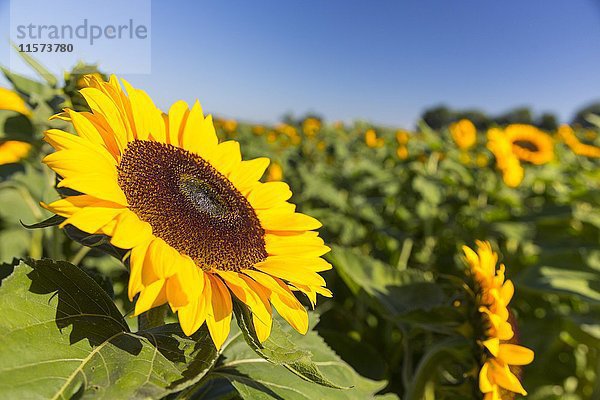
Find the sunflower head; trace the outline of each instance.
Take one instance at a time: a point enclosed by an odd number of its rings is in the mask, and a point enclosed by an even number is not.
[[[459,148],[465,150],[473,146],[476,142],[476,138],[477,130],[474,124],[470,120],[466,119],[462,119],[452,124],[449,127],[450,132],[453,139]]]
[[[299,332],[305,333],[308,328],[307,312],[292,292],[303,292],[314,306],[317,294],[332,296],[319,273],[332,267],[321,256],[329,251],[315,231],[321,224],[315,219],[295,211],[295,206],[288,202],[292,194],[288,185],[282,182],[259,182],[269,163],[268,158],[242,160],[239,143],[235,141],[218,142],[211,116],[205,117],[198,101],[190,108],[182,101],[176,102],[165,115],[155,106],[147,94],[124,81],[126,93],[113,75],[107,83],[96,77],[90,77],[88,86],[80,91],[92,111],[81,113],[68,109],[57,117],[72,123],[77,135],[57,130],[46,131],[45,138],[57,151],[47,156],[43,161],[63,178],[58,186],[69,188],[79,193],[43,206],[66,219],[61,226],[70,224],[87,233],[107,235],[114,246],[128,250],[130,271],[128,292],[131,300],[136,299],[135,315],[166,303],[177,313],[182,330],[190,336],[206,321],[215,345],[219,348],[229,334],[233,296],[250,308],[258,338],[263,342],[270,335],[273,307]]]
[[[409,155],[408,148],[404,145],[399,145],[396,151],[396,153],[399,159],[404,160],[406,160],[407,159]]]
[[[396,133],[395,136],[397,141],[399,145],[405,145],[408,143],[410,136],[409,132],[403,129],[399,129]]]
[[[559,127],[558,131],[558,135],[560,139],[562,139],[575,154],[583,156],[590,158],[600,158],[600,147],[580,142],[572,128],[568,125],[564,124]],[[588,131],[593,133],[593,131]]]
[[[498,128],[491,128],[487,134],[487,148],[493,153],[496,160],[497,168],[501,171],[504,183],[509,187],[513,188],[520,185],[524,177],[524,170],[519,160],[513,151],[513,147],[504,132]]]
[[[479,387],[486,400],[512,399],[515,392],[523,395],[527,394],[518,377],[520,367],[533,361],[534,354],[530,349],[517,345],[514,326],[515,324],[508,307],[514,293],[514,287],[511,281],[505,279],[505,267],[502,263],[497,267],[498,255],[493,251],[490,242],[476,241],[476,250],[463,246],[466,261],[475,283],[476,301],[480,317],[481,335],[478,339],[483,354],[479,376]]]
[[[552,137],[535,127],[530,125],[522,124],[511,124],[505,128],[504,133],[507,139],[512,146],[512,150],[519,160],[529,162],[538,165],[545,164],[551,161],[554,157],[554,145]]]
[[[14,111],[27,116],[31,116],[31,111],[21,96],[16,92],[12,90],[5,88],[0,87],[0,110],[7,110]]]
[[[376,131],[373,129],[368,129],[365,133],[365,142],[367,146],[371,148],[375,148],[382,147],[384,144],[384,139],[378,137]]]
[[[17,163],[28,155],[31,149],[31,144],[25,142],[19,141],[7,140],[9,141],[0,141],[0,165],[10,164]]]

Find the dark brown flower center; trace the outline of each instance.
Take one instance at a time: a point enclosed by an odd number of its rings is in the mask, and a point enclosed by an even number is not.
[[[517,140],[513,142],[513,144],[519,147],[523,148],[532,152],[538,152],[539,150],[538,146],[534,143],[530,141],[524,140]]]
[[[240,271],[266,259],[264,231],[254,210],[247,200],[233,185],[229,180],[200,156],[174,146],[157,142],[137,140],[129,143],[118,167],[118,182],[125,194],[131,210],[152,226],[153,233],[179,252],[192,258],[199,267],[207,270],[213,267],[218,269]]]

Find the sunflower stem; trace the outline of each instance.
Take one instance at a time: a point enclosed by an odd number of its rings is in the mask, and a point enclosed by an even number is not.
[[[153,308],[143,313],[138,316],[138,329],[139,331],[148,329],[164,325],[165,318],[167,310],[166,304],[158,307]]]

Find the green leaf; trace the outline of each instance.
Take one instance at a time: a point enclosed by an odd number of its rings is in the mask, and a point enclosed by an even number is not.
[[[407,269],[399,270],[363,254],[356,250],[352,250],[337,246],[333,246],[329,256],[336,270],[354,294],[364,292],[374,300],[374,306],[381,312],[392,318],[397,318],[415,311],[430,311],[437,307],[447,305],[446,297],[441,287],[434,282],[432,274],[414,269]]]
[[[125,321],[108,295],[83,271],[69,263],[49,260],[36,261],[30,260],[15,267],[14,272],[4,279],[0,288],[0,311],[3,316],[0,322],[0,392],[7,398],[68,398],[78,396],[105,399],[125,398],[129,399],[158,398],[190,386],[202,378],[215,362],[217,353],[206,330],[199,331],[191,338],[185,336],[176,325],[168,325],[134,334],[130,332]],[[3,264],[2,269],[11,267]]]
[[[54,89],[39,82],[18,74],[13,73],[4,67],[0,67],[0,69],[16,90],[20,92],[29,97],[34,94],[38,94],[44,98],[50,99],[54,97],[56,93]]]
[[[45,228],[53,226],[56,226],[62,223],[66,218],[58,215],[54,215],[44,220],[30,225],[26,224],[21,221],[21,225],[26,228],[29,229],[36,229]]]
[[[0,110],[0,139],[5,140],[14,140],[30,142],[34,139],[34,131],[33,126],[28,117],[17,112],[9,110]]]
[[[375,394],[385,386],[385,382],[377,382],[364,378],[359,375],[333,352],[316,332],[311,330],[304,336],[293,332],[292,328],[287,325],[280,326],[276,318],[277,329],[290,338],[295,346],[311,353],[311,364],[330,380],[344,386],[349,389],[337,389],[312,383],[279,365],[269,362],[262,357],[256,357],[256,353],[247,344],[242,332],[232,333],[232,337],[222,350],[224,360],[207,376],[208,382],[214,379],[228,379],[243,399],[287,399],[291,400],[300,399],[360,399],[373,398]]]
[[[572,296],[582,299],[594,304],[600,304],[600,273],[594,269],[582,270],[567,269],[545,266],[535,268],[531,268],[517,278],[516,286],[535,290]]]
[[[273,324],[270,336],[265,342],[261,343],[257,339],[251,315],[248,308],[236,301],[234,309],[237,321],[244,338],[249,346],[259,355],[269,362],[283,366],[304,380],[328,387],[339,389],[343,389],[344,387],[336,384],[323,376],[318,367],[311,359],[312,355],[311,352],[297,347],[291,339],[291,334],[283,330],[281,325],[277,319],[273,319]]]
[[[57,81],[56,77],[48,70],[36,60],[28,53],[19,51],[17,46],[13,42],[12,46],[26,63],[30,66],[38,73],[40,77],[44,78],[49,85],[56,88]]]

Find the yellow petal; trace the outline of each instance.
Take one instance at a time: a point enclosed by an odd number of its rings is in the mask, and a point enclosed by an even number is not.
[[[265,247],[269,255],[294,256],[299,256],[308,258],[313,257],[319,257],[330,251],[329,247],[324,245],[322,239],[317,236],[301,234],[299,235],[288,235],[284,236],[267,233],[265,236]],[[315,233],[310,231],[304,233]]]
[[[130,100],[132,113],[135,124],[135,131],[137,139],[142,140],[147,140],[151,134],[156,142],[166,143],[166,138],[164,121],[162,117],[162,112],[156,107],[151,99],[145,91],[133,88],[127,81],[123,80],[123,83],[127,91]]]
[[[184,333],[189,336],[196,332],[204,322],[206,320],[207,306],[207,297],[211,294],[206,292],[210,290],[209,285],[204,285],[205,290],[198,296],[190,298],[190,302],[185,306],[178,310],[178,315],[181,327]]]
[[[270,162],[269,158],[258,158],[241,162],[239,168],[230,175],[229,178],[238,189],[243,191],[256,183],[262,177]]]
[[[96,114],[102,115],[106,122],[113,132],[121,149],[125,148],[128,141],[128,133],[121,113],[111,98],[97,88],[88,87],[81,90],[80,92],[84,97],[95,115]]]
[[[534,357],[534,352],[527,348],[522,346],[511,344],[501,344],[499,347],[499,351],[497,357],[499,359],[510,365],[525,365],[529,364],[533,361]]]
[[[128,210],[125,210],[119,215],[113,232],[112,232],[110,241],[113,245],[122,249],[130,249],[141,243],[149,240],[152,236],[152,228],[148,223],[141,220],[139,218],[136,214]]]
[[[304,267],[299,263],[286,257],[269,256],[265,261],[255,264],[255,268],[270,275],[278,277],[290,282],[314,286],[325,286],[325,280],[320,275],[309,269]]]
[[[187,293],[183,290],[183,286],[181,283],[182,278],[180,274],[175,274],[167,279],[166,290],[166,294],[167,300],[171,308],[175,312],[180,308],[187,305],[189,303],[189,299]]]
[[[308,330],[308,315],[305,308],[296,298],[288,287],[281,280],[274,278],[269,275],[257,271],[249,270],[244,272],[258,283],[270,291],[269,298],[270,301],[284,319],[296,330],[301,334],[305,334]]]
[[[208,122],[205,121],[200,104],[196,101],[187,118],[181,141],[183,148],[199,155],[206,159],[210,159],[216,149],[218,141],[216,134],[212,125],[212,119],[207,118]]]
[[[489,367],[487,361],[482,367],[479,374],[479,387],[481,392],[483,393],[487,393],[492,391],[492,387],[493,385],[490,381],[488,375],[488,371]]]
[[[130,301],[133,301],[134,296],[144,288],[142,281],[142,277],[144,266],[144,262],[150,241],[147,241],[135,247],[131,251],[129,262],[130,268],[130,274],[128,286],[128,296]]]
[[[249,307],[252,312],[255,328],[258,339],[262,342],[266,340],[269,336],[272,323],[271,307],[266,294],[255,281],[239,273],[230,271],[218,271],[218,274],[224,279],[227,286],[237,298]]]
[[[154,282],[142,290],[139,297],[136,302],[134,315],[136,316],[142,313],[147,311],[152,308],[159,306],[166,303],[166,293],[165,280],[161,279]]]
[[[528,394],[527,393],[521,384],[519,380],[509,369],[508,365],[499,363],[493,359],[489,363],[489,373],[497,384],[505,389],[524,395]]]
[[[248,196],[248,200],[254,209],[268,209],[288,200],[292,195],[289,185],[283,182],[268,182],[266,183],[262,183],[253,187]]]
[[[268,231],[303,231],[317,229],[323,225],[319,221],[314,218],[304,214],[299,213],[279,212],[257,212],[262,227]]]
[[[211,284],[211,300],[208,305],[208,310],[206,320],[209,332],[218,351],[229,335],[232,316],[232,301],[231,296],[225,285],[220,278],[207,274],[207,278],[206,284]]]
[[[231,140],[219,144],[216,148],[212,156],[208,161],[221,173],[227,177],[232,171],[238,167],[241,160],[241,155],[239,143],[236,141]]]
[[[495,358],[498,354],[500,344],[500,340],[497,338],[491,338],[489,339],[484,341],[483,344],[490,352]]]
[[[171,144],[177,147],[181,146],[180,145],[180,135],[182,134],[186,119],[189,111],[188,104],[181,100],[174,103],[169,110],[168,119],[168,134],[167,143]]]

